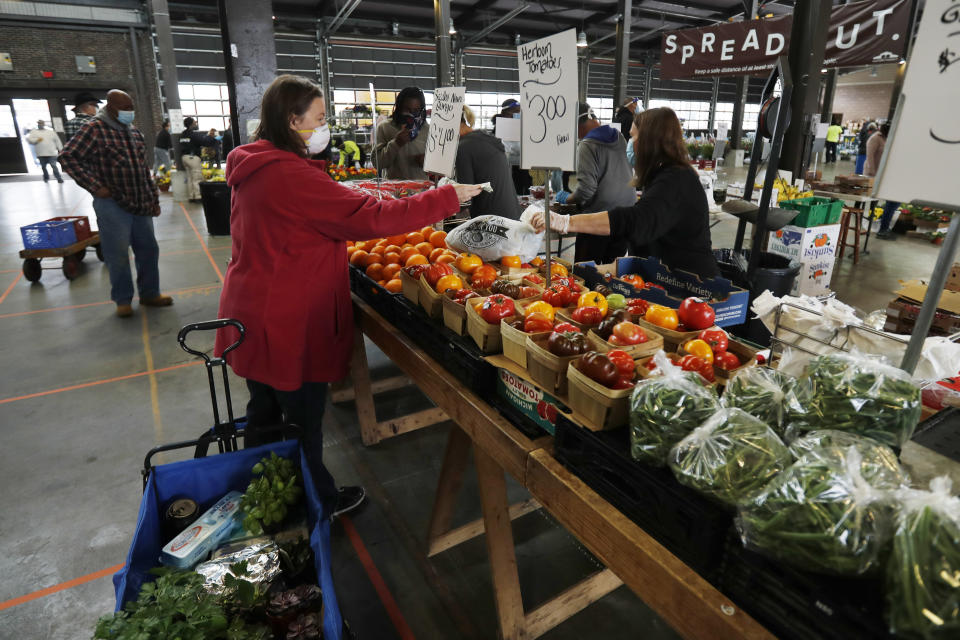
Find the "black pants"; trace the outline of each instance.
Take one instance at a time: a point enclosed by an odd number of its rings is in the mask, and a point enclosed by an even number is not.
[[[837,152],[838,142],[829,142],[829,141],[825,143],[826,155],[825,163],[832,163],[836,162],[837,158]]]
[[[329,512],[336,506],[337,488],[333,478],[323,463],[323,441],[321,425],[324,414],[328,383],[305,383],[297,391],[279,391],[265,384],[250,380],[246,380],[250,396],[247,408],[247,426],[245,432],[244,447],[253,447],[269,443],[277,438],[278,432],[265,431],[263,428],[281,424],[296,424],[303,429],[302,444],[317,492]]]

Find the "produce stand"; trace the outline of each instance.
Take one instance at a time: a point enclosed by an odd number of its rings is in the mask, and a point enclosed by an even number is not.
[[[548,435],[531,438],[486,401],[490,390],[480,392],[455,377],[387,319],[354,294],[355,319],[361,333],[372,341],[456,424],[450,432],[429,529],[430,555],[436,554],[486,532],[501,638],[536,638],[619,586],[622,580],[661,617],[686,638],[770,638],[774,636],[676,556],[570,472],[553,455],[553,441]],[[608,567],[529,612],[523,608],[510,521],[538,507],[546,509]],[[451,530],[452,513],[469,449],[474,449],[483,519]],[[531,492],[532,500],[511,507],[506,500],[505,471]],[[432,331],[434,342],[443,340],[424,318],[420,321]],[[360,372],[354,372],[355,387]]]

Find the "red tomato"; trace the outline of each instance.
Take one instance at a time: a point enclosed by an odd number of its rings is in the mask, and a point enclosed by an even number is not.
[[[715,376],[712,364],[708,363],[704,360],[693,355],[686,355],[680,360],[679,364],[682,369],[686,371],[693,371],[699,373],[703,378],[709,382],[714,382]]]
[[[579,307],[572,312],[571,316],[573,320],[581,324],[589,326],[598,325],[602,319],[602,314],[598,307]]]
[[[429,265],[419,264],[408,266],[402,270],[408,274],[411,277],[417,280],[419,280],[424,271],[426,271]]]
[[[766,363],[766,358],[761,354],[757,354],[756,359],[758,364],[762,365]]]
[[[497,278],[497,271],[493,266],[485,264],[474,269],[471,278],[471,283],[475,288],[485,289],[489,288]]]
[[[581,333],[580,329],[572,324],[567,322],[561,322],[554,327],[554,330],[561,333],[566,332],[571,332]]]
[[[486,299],[481,305],[480,314],[485,321],[490,324],[499,324],[502,319],[511,317],[516,315],[514,301],[510,298],[500,295],[495,295]]]
[[[655,288],[666,291],[665,290],[663,286],[650,282],[646,282],[642,285],[644,289],[651,289]]]
[[[636,386],[632,379],[632,377],[624,376],[620,376],[616,382],[611,389],[618,390],[628,389]]]
[[[565,307],[569,305],[571,301],[571,294],[569,288],[563,285],[553,285],[544,292],[542,297],[543,301],[548,303],[555,307]]]
[[[706,329],[701,331],[698,337],[709,345],[715,354],[718,354],[726,351],[729,345],[729,341],[727,333],[720,329]]]
[[[632,345],[639,344],[649,341],[646,333],[637,325],[631,322],[620,322],[613,327],[613,337],[618,338],[619,344],[626,345]]]
[[[524,331],[530,333],[550,331],[554,330],[553,323],[549,317],[545,314],[540,312],[535,312],[528,314],[524,321]]]
[[[527,274],[523,279],[534,284],[538,284],[541,285],[545,283],[545,279],[541,276],[537,274]]]
[[[737,356],[731,352],[727,351],[715,353],[714,364],[722,370],[733,370],[741,366],[742,364]]]
[[[529,286],[525,286],[521,288],[521,298],[530,298],[539,295],[539,290],[535,287]]]
[[[698,298],[691,297],[684,300],[677,311],[678,320],[689,329],[698,331],[709,328],[713,325],[715,318],[714,310],[705,302]]]
[[[616,364],[621,376],[626,376],[632,378],[635,370],[635,362],[629,354],[621,350],[612,350],[606,354],[609,359]]]
[[[630,299],[627,308],[632,315],[644,316],[650,304],[645,300],[641,299]]]
[[[451,275],[454,273],[453,268],[448,264],[436,263],[430,265],[427,269],[424,275],[429,285],[434,288],[439,280],[446,275]]]

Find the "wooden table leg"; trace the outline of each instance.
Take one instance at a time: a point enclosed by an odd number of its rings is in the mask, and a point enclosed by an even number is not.
[[[449,433],[436,493],[427,536],[428,548],[428,557],[440,552],[434,550],[435,542],[450,530],[456,499],[462,485],[466,466],[472,442],[468,436],[458,427],[452,427]]]
[[[473,449],[478,478],[494,592],[502,640],[522,640],[526,638],[524,612],[506,492],[505,474],[492,457],[478,448]]]
[[[351,376],[353,383],[356,410],[363,444],[369,446],[377,443],[376,432],[377,422],[373,395],[363,333],[356,327],[354,333],[354,340],[351,364]]]

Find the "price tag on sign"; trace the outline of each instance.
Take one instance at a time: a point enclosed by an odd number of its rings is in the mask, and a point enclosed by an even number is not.
[[[465,94],[465,87],[442,87],[435,90],[430,124],[427,137],[424,164],[424,171],[437,173],[448,177],[453,175],[460,135],[460,126]]]
[[[525,169],[538,168],[553,168],[568,171],[575,170],[578,83],[576,37],[575,30],[570,30],[518,46],[518,58],[522,116],[521,155],[521,167]]]

